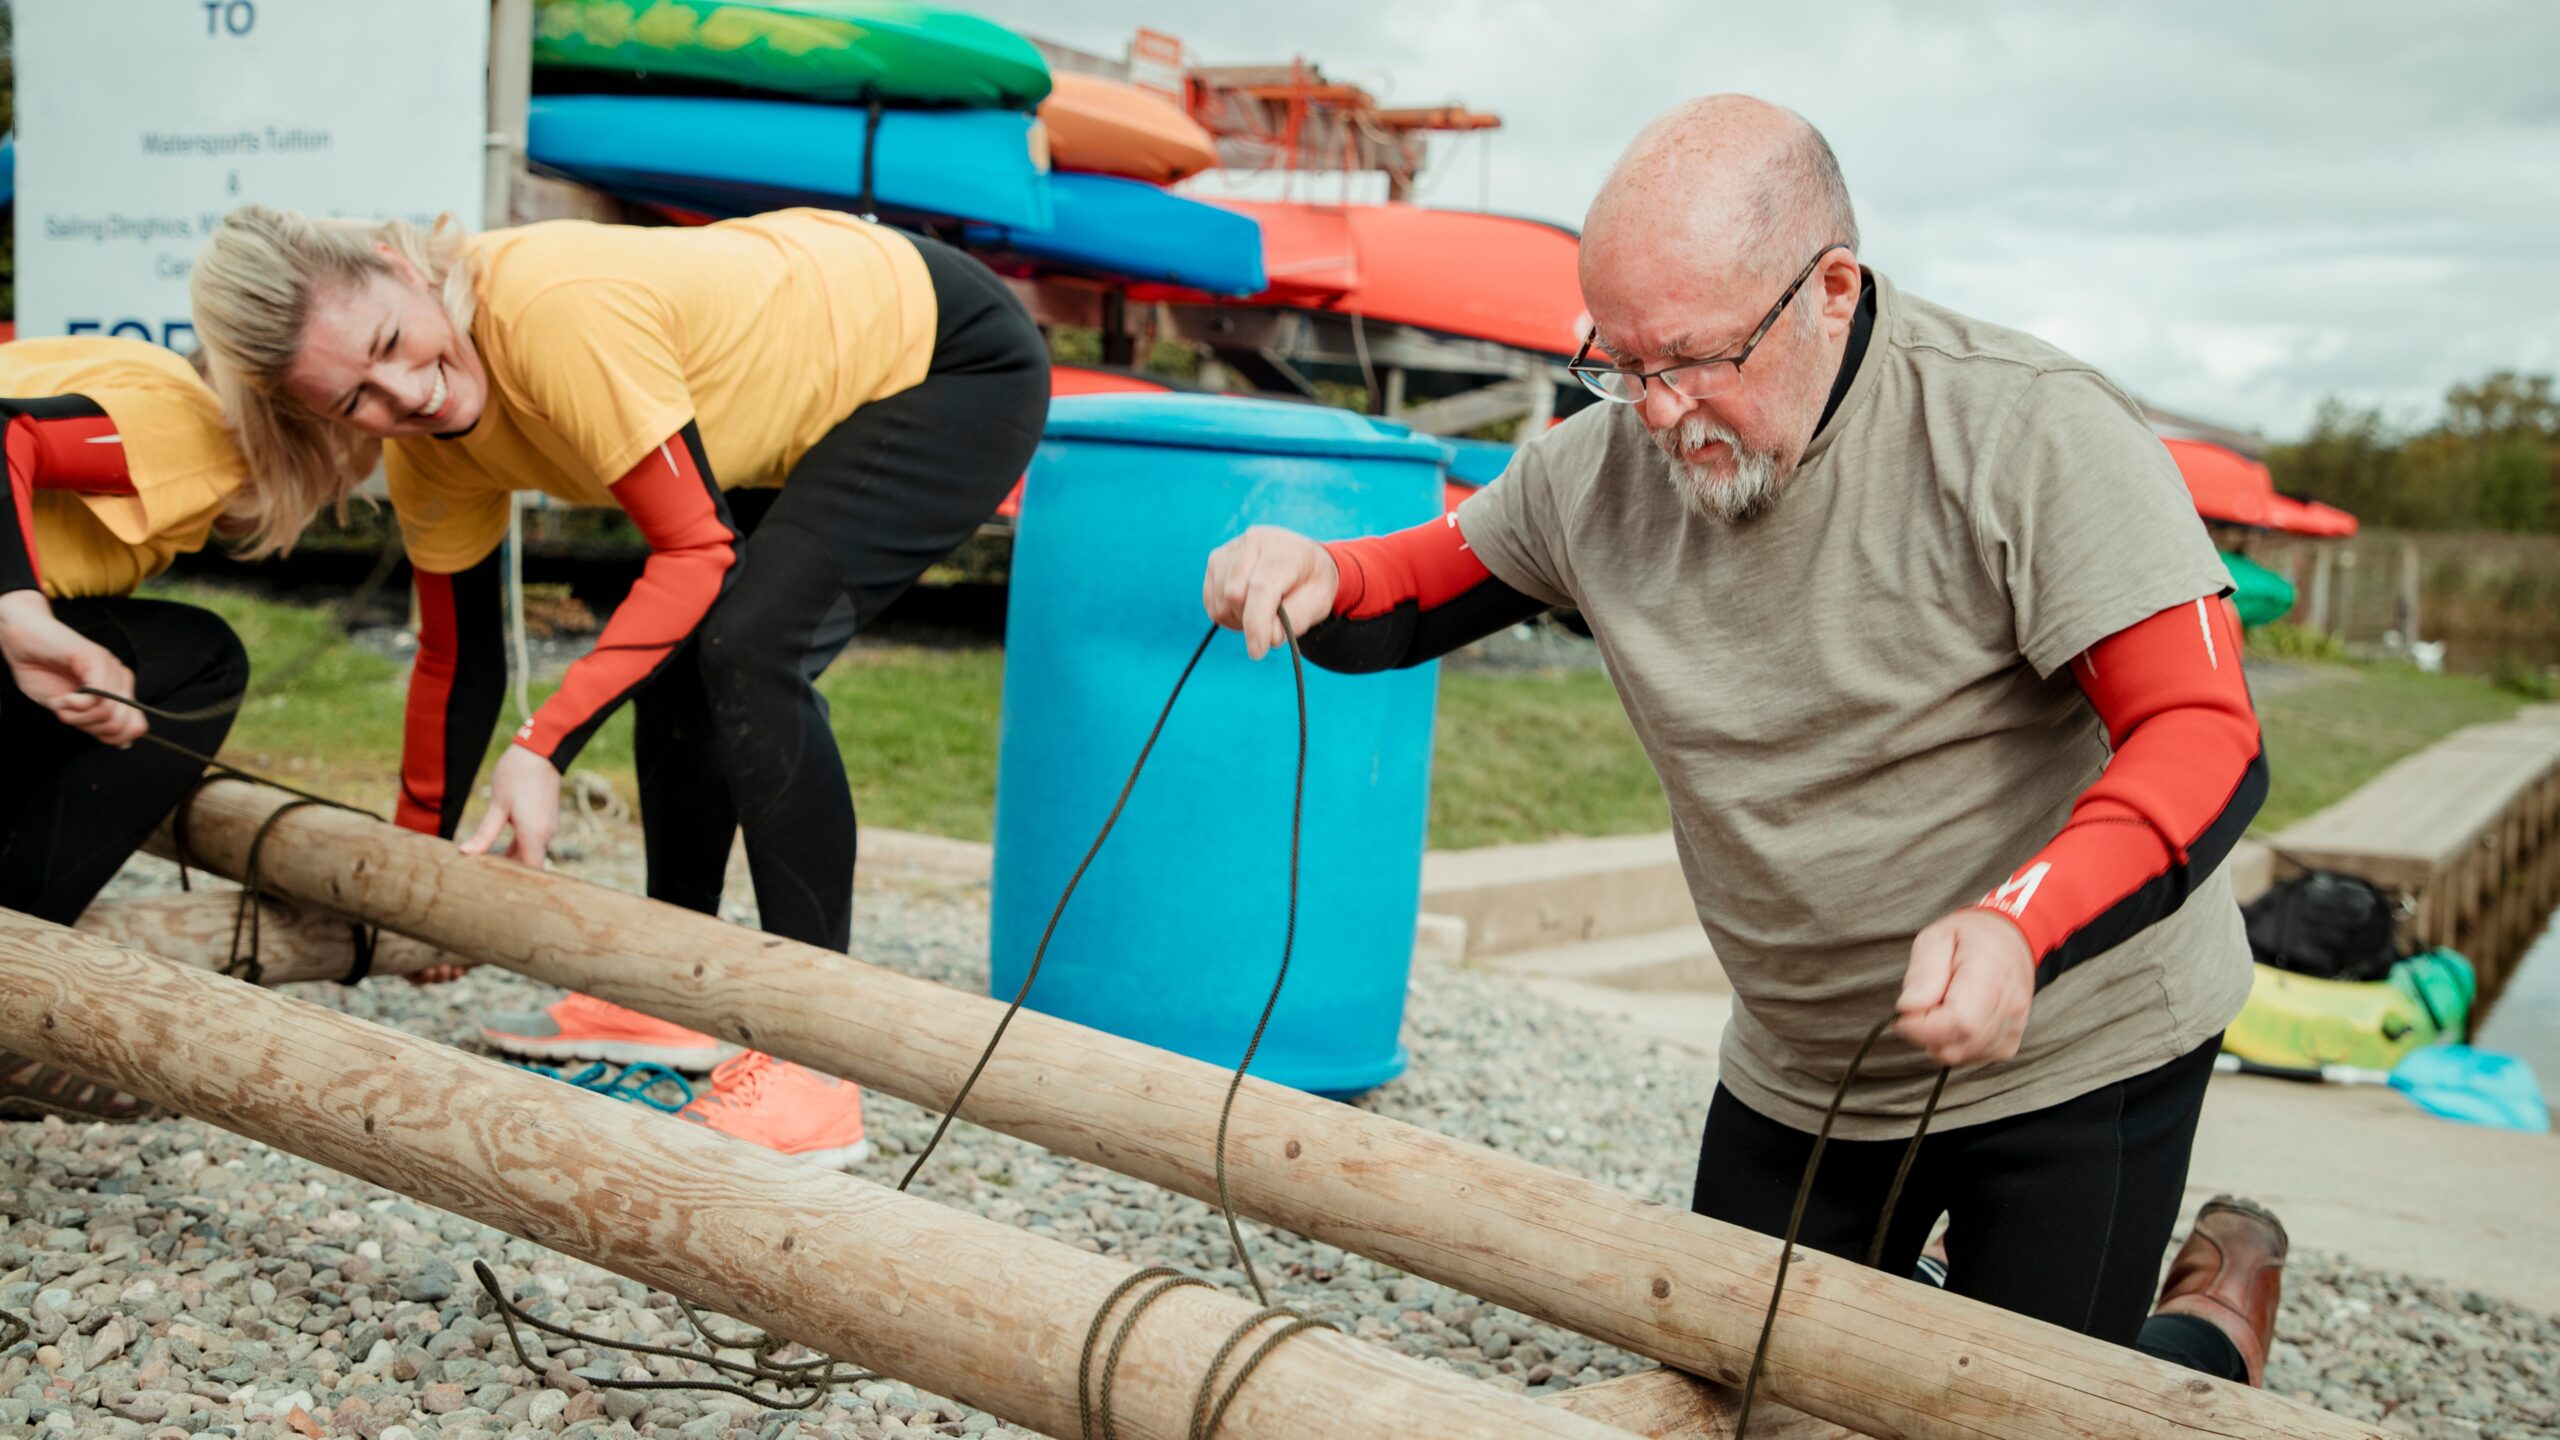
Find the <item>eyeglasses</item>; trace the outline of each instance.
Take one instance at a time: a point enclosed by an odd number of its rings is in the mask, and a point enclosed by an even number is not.
[[[1833,250],[1846,250],[1846,244],[1829,244],[1810,259],[1738,351],[1730,355],[1685,362],[1650,372],[1631,371],[1614,366],[1586,362],[1596,337],[1587,337],[1566,369],[1600,399],[1622,404],[1634,404],[1642,398],[1648,382],[1659,381],[1675,393],[1691,400],[1707,400],[1727,391],[1737,381],[1744,363],[1779,319],[1823,258]]]

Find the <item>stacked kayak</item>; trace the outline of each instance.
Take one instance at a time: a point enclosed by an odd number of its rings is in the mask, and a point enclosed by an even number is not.
[[[1246,295],[1265,289],[1262,230],[1254,221],[1230,211],[1177,196],[1140,180],[1096,174],[1060,173],[1048,176],[1049,224],[1035,228],[986,223],[967,226],[964,241],[971,247],[1027,262],[1031,268],[1065,270],[1182,287],[1223,295]]]
[[[1027,39],[979,17],[912,0],[538,0],[535,18],[536,89],[527,154],[538,167],[625,198],[718,218],[802,204],[871,213],[912,226],[954,226],[972,221],[1042,230],[1049,222],[1045,135],[1032,113],[1052,88],[1046,63]]]
[[[1051,220],[1046,230],[987,223],[968,226],[963,242],[1005,267],[1032,272],[1057,271],[1234,296],[1256,293],[1266,287],[1261,228],[1246,216],[1169,193],[1161,187],[1217,165],[1214,139],[1174,103],[1135,86],[1090,75],[1060,73],[1039,112],[1049,143]]]
[[[622,79],[691,81],[821,101],[1030,110],[1050,95],[1051,73],[1037,50],[1018,34],[979,17],[911,0],[537,0],[535,50],[536,65]]]
[[[1219,204],[1256,220],[1263,228],[1268,289],[1238,303],[1313,309],[1401,325],[1563,358],[1577,349],[1583,323],[1578,271],[1578,236],[1568,229],[1535,221],[1470,212],[1423,209],[1403,204],[1338,206],[1222,200]],[[1217,297],[1160,290],[1143,298],[1196,302]]]
[[[2303,500],[2277,492],[2267,466],[2221,445],[2180,437],[2167,437],[2162,441],[2180,470],[2200,515],[2209,522],[2311,537],[2334,538],[2355,535],[2359,524],[2351,513],[2317,502]]]
[[[541,0],[536,13],[538,84],[527,143],[530,161],[550,172],[624,198],[696,218],[719,218],[803,204],[859,212],[955,238],[1013,273],[1057,272],[1236,296],[1265,288],[1260,231],[1250,218],[1170,194],[1160,186],[1217,163],[1214,142],[1178,105],[1133,86],[1085,75],[1054,77],[1029,41],[981,18],[907,0]]]
[[[1453,511],[1476,491],[1498,479],[1508,467],[1518,448],[1513,444],[1460,437],[1441,436],[1440,443],[1450,451],[1444,484],[1444,500],[1446,508]]]
[[[1037,112],[1049,131],[1053,162],[1058,169],[1121,176],[1160,185],[1173,183],[1218,165],[1216,146],[1210,134],[1170,101],[1131,84],[1071,72],[1054,75],[1054,87]]]
[[[869,154],[871,207],[895,219],[929,222],[978,222],[1038,231],[1051,223],[1051,199],[1031,115],[1011,110],[885,110],[874,133],[867,108],[698,95],[538,95],[531,108],[527,153],[534,164],[615,195],[722,217],[800,205],[858,211],[864,208],[865,155]]]

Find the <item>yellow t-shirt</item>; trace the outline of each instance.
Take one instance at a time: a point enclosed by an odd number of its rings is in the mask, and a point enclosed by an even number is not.
[[[104,410],[121,437],[134,495],[96,495],[41,489],[33,495],[34,543],[46,595],[59,599],[122,595],[166,569],[177,555],[202,548],[212,523],[244,478],[245,466],[221,417],[218,400],[182,357],[157,345],[123,338],[71,337],[20,340],[0,345],[0,397],[26,399],[81,394]]]
[[[919,384],[929,367],[938,313],[930,278],[915,245],[894,230],[839,213],[802,209],[731,220],[700,228],[645,228],[562,220],[484,234],[468,242],[479,267],[472,337],[490,379],[488,402],[473,429],[460,437],[399,439],[384,447],[388,485],[412,563],[430,573],[457,573],[483,560],[504,537],[511,490],[535,489],[573,504],[611,505],[610,487],[690,419],[697,423],[714,478],[724,489],[778,485],[805,452],[859,406]]]

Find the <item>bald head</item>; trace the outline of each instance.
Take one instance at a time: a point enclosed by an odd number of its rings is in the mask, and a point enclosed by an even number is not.
[[[1693,510],[1712,516],[1745,519],[1770,505],[1811,441],[1840,366],[1863,285],[1855,220],[1836,159],[1819,133],[1794,112],[1749,97],[1726,95],[1688,101],[1648,125],[1617,162],[1591,207],[1580,242],[1580,278],[1596,355],[1604,365],[1654,378],[1669,370],[1686,378],[1642,380],[1634,412],[1672,461],[1671,474]]]
[[[1856,220],[1836,158],[1821,134],[1795,112],[1745,95],[1716,95],[1686,101],[1650,123],[1619,158],[1587,213],[1582,240],[1585,271],[1628,246],[1672,246],[1736,278],[1790,274],[1824,244],[1858,245]]]

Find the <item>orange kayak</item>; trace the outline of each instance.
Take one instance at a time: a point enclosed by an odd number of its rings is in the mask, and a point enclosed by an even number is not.
[[[1559,357],[1574,353],[1585,325],[1578,273],[1578,235],[1570,229],[1534,220],[1400,204],[1332,206],[1219,197],[1209,202],[1252,218],[1262,226],[1267,291],[1258,296],[1229,300],[1171,286],[1133,285],[1130,299],[1306,308],[1391,322]]]
[[[1167,184],[1218,165],[1213,137],[1174,104],[1160,96],[1125,83],[1089,75],[1061,71],[1053,76],[1053,90],[1037,111],[1048,130],[1052,166],[1057,169],[1096,172]]]

